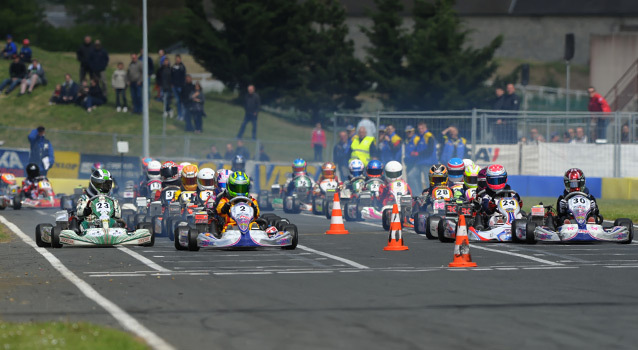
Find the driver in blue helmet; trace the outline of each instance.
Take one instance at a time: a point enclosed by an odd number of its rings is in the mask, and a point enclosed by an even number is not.
[[[292,168],[292,178],[288,179],[284,186],[285,193],[289,196],[294,192],[295,186],[294,180],[298,177],[303,176],[307,176],[307,163],[303,158],[298,158],[293,161]],[[308,177],[310,180],[309,188],[313,188],[315,184],[314,180],[310,177]]]

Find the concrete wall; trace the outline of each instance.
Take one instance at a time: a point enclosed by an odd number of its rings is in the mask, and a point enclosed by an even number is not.
[[[609,34],[607,35],[592,35],[591,40],[591,52],[590,79],[591,83],[601,94],[606,95],[613,86],[622,76],[627,70],[638,58],[638,34]]]

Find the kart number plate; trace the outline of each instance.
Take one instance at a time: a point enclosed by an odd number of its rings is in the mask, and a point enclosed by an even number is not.
[[[134,192],[130,191],[127,191],[123,193],[123,198],[134,198]]]
[[[544,216],[544,208],[541,206],[535,206],[531,208],[531,212],[532,216]]]

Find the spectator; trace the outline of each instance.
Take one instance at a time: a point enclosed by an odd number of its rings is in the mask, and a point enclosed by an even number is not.
[[[358,133],[353,139],[350,145],[350,159],[359,158],[363,163],[366,167],[368,163],[372,158],[377,158],[377,150],[375,142],[375,138],[372,136],[367,136],[367,131],[365,127],[361,126],[358,131]]]
[[[30,47],[30,43],[29,39],[24,39],[23,41],[23,45],[20,51],[19,55],[22,62],[27,63],[31,63],[32,61],[32,51]]]
[[[569,142],[574,139],[575,139],[576,135],[574,130],[573,128],[569,128],[567,131],[569,138],[570,139],[566,142]]]
[[[235,156],[235,151],[234,153],[233,147],[231,143],[228,143],[226,146],[226,151],[224,155],[224,159],[230,161],[232,161],[233,160]]]
[[[563,142],[566,143],[570,143],[572,139],[570,136],[570,133],[567,131],[563,133]]]
[[[89,54],[88,64],[91,72],[91,78],[98,79],[101,90],[105,95],[104,96],[106,97],[107,88],[105,80],[105,71],[108,65],[109,59],[108,53],[102,47],[100,40],[95,40],[94,46],[93,50]]]
[[[62,86],[61,84],[57,84],[55,87],[55,89],[49,101],[49,105],[60,104],[62,103],[62,95],[61,97],[62,90]]]
[[[154,67],[154,63],[152,59],[149,54],[149,56],[146,60],[147,65],[148,77],[149,98],[150,99],[151,78],[151,76],[155,70]],[[144,57],[143,52],[144,54],[143,48],[142,48],[139,53],[138,58],[140,62],[145,62]]]
[[[357,125],[357,130],[362,126],[366,128],[367,135],[374,137],[377,133],[376,127],[375,123],[371,121],[368,117],[365,117],[361,119]]]
[[[392,125],[388,125],[386,128],[386,134],[390,140],[390,144],[393,154],[392,160],[401,161],[402,155],[402,139],[396,132],[396,128]]]
[[[352,125],[350,124],[346,126],[346,130],[350,141],[351,143],[355,136],[355,127]]]
[[[193,131],[192,122],[193,118],[191,110],[192,104],[190,97],[193,92],[195,87],[192,81],[192,77],[188,74],[186,76],[184,85],[182,89],[182,95],[181,99],[184,109],[183,109],[185,125],[185,131]]]
[[[497,142],[500,142],[508,144],[516,143],[517,139],[517,120],[514,116],[520,108],[520,97],[515,93],[515,89],[514,85],[510,83],[511,84],[507,84],[507,93],[503,98],[503,102],[502,109],[508,112],[507,114],[513,117],[502,117],[496,120],[496,135]]]
[[[248,123],[252,123],[252,139],[255,140],[256,138],[257,122],[258,113],[260,108],[260,98],[259,94],[255,92],[255,88],[252,84],[247,87],[247,93],[244,98],[245,99],[244,104],[245,114],[244,119],[240,127],[237,137],[238,139],[242,138],[245,128]]]
[[[2,52],[2,57],[5,59],[12,59],[14,55],[17,55],[17,47],[15,43],[14,44],[13,39],[11,35],[7,35],[6,39],[6,43],[5,47]]]
[[[248,150],[246,149],[242,140],[237,140],[237,146],[235,151],[235,155],[237,155],[244,156],[242,157],[246,160],[250,159],[250,154]]]
[[[30,149],[29,162],[38,165],[41,175],[46,176],[48,171],[54,165],[54,150],[49,140],[45,138],[45,129],[43,126],[39,126],[28,134],[28,139],[30,143]]]
[[[163,101],[163,97],[161,87],[161,86],[156,76],[156,83],[154,88],[156,92],[155,100],[159,101]],[[157,52],[159,56],[157,65],[160,69],[163,65],[164,60],[165,61],[167,57],[165,53],[165,50],[161,49]]]
[[[588,138],[585,135],[583,127],[577,127],[576,130],[576,136],[570,142],[570,143],[575,144],[583,144],[588,142]]]
[[[89,113],[93,110],[98,106],[103,104],[106,102],[103,91],[101,89],[97,78],[92,78],[90,84],[87,96],[84,102],[83,106]]]
[[[350,157],[350,141],[346,132],[344,131],[340,131],[338,136],[339,138],[333,149],[333,160],[339,170],[340,175],[340,179],[346,179],[349,174],[348,164]]]
[[[540,142],[545,142],[545,140],[543,136],[539,134],[538,130],[536,128],[532,128],[530,131],[530,136],[527,143],[530,144],[537,144]]]
[[[628,124],[626,123],[622,125],[621,132],[621,143],[629,143],[631,142],[630,133],[630,129]]]
[[[442,131],[443,139],[443,146],[441,149],[440,162],[443,164],[447,164],[451,158],[466,158],[467,142],[465,138],[459,136],[458,128],[454,126],[450,126]]]
[[[182,90],[185,84],[186,69],[182,62],[180,55],[175,55],[175,62],[172,67],[171,74],[172,92],[175,97],[176,101],[178,120],[184,120],[183,105],[183,99]]]
[[[211,150],[206,156],[207,159],[222,159],[222,156],[218,151],[215,145],[211,145]]]
[[[377,137],[378,143],[377,142],[379,157],[382,163],[385,164],[392,160],[392,155],[389,138],[386,134],[386,125],[379,125],[378,139]]]
[[[161,93],[163,101],[163,116],[164,118],[168,117],[173,118],[173,111],[171,108],[172,91],[171,76],[171,72],[170,61],[167,59],[165,59],[156,74],[156,81],[160,88]]]
[[[90,55],[93,50],[93,46],[91,36],[85,36],[82,45],[78,49],[76,53],[76,57],[80,64],[80,82],[85,81],[85,76],[88,74],[91,78],[91,72],[89,62]]]
[[[259,148],[259,150],[260,152],[257,160],[259,161],[268,162],[270,161],[270,157],[265,153],[265,149],[263,144],[261,144]]]
[[[79,91],[79,87],[77,83],[76,83],[71,79],[71,75],[67,73],[65,76],[65,81],[62,85],[61,94],[61,104],[67,104],[75,102]]]
[[[422,174],[427,174],[427,173],[432,165],[438,163],[436,149],[437,151],[437,142],[434,136],[427,128],[427,124],[424,122],[419,122],[417,126],[416,143],[416,149],[411,151],[410,156],[415,158],[411,171],[408,171],[408,182],[413,191],[419,193],[423,190],[422,179]],[[410,182],[411,176],[414,187]]]
[[[492,104],[492,109],[495,110],[502,110],[505,97],[504,95],[504,91],[502,87],[496,87],[495,90],[495,97]]]
[[[37,59],[33,59],[33,61],[27,69],[27,74],[21,82],[21,86],[20,95],[26,94],[24,93],[28,91],[29,95],[32,92],[36,85],[40,84],[45,85],[47,81],[46,80],[45,74],[44,70],[40,64]]]
[[[326,136],[325,132],[322,128],[321,123],[317,123],[311,134],[311,143],[313,147],[314,151],[314,161],[319,162],[323,162],[323,150],[326,146]]]
[[[112,77],[112,86],[115,90],[116,102],[116,111],[120,112],[122,111],[126,113],[128,110],[126,98],[127,73],[124,69],[124,65],[123,62],[118,62],[117,69],[113,72]]]
[[[74,102],[80,106],[83,106],[84,103],[88,97],[89,91],[89,85],[87,81],[86,80],[82,82]]]
[[[127,72],[127,80],[130,87],[131,94],[131,98],[133,105],[133,113],[140,114],[142,113],[142,91],[143,67],[142,63],[138,59],[137,54],[133,53],[131,56],[131,62],[129,65]]]
[[[189,99],[189,104],[190,108],[187,114],[188,116],[192,117],[194,124],[194,131],[197,135],[202,133],[202,120],[204,116],[204,106],[205,98],[201,86],[198,81],[194,87],[194,91],[190,94]]]
[[[590,99],[588,106],[589,111],[597,114],[592,116],[592,122],[596,127],[595,139],[602,139],[606,140],[606,131],[607,125],[609,121],[609,116],[605,115],[611,113],[611,110],[607,102],[593,87],[589,87],[588,91]]]
[[[550,142],[555,143],[561,142],[561,137],[560,133],[556,132],[551,135],[551,137]]]
[[[21,62],[19,56],[13,54],[13,61],[9,68],[10,77],[4,80],[0,85],[0,94],[6,86],[9,86],[5,93],[8,95],[15,87],[19,85],[27,73],[25,64]]]

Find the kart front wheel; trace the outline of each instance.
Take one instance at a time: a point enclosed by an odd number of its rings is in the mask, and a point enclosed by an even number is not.
[[[520,228],[518,227],[526,222],[523,220],[518,219],[513,221],[511,227],[511,239],[513,243],[520,243],[524,242],[522,240],[518,238],[517,234],[517,230]]]
[[[382,213],[382,226],[384,230],[389,231],[390,227],[391,219],[391,209],[384,209]]]
[[[536,224],[532,222],[526,222],[525,225],[525,242],[528,244],[536,244],[537,242],[535,235]]]
[[[195,229],[189,229],[188,234],[188,250],[191,251],[199,251],[200,247],[198,245],[197,241],[198,231]],[[177,236],[176,238],[176,242],[178,240]]]
[[[57,226],[54,226],[51,231],[51,246],[54,248],[62,248],[63,245],[60,242],[60,238],[61,228]]]
[[[293,235],[291,245],[282,247],[282,249],[287,250],[295,250],[298,243],[298,231],[297,226],[293,224],[289,224],[284,227],[284,230],[289,232]]]
[[[20,195],[16,195],[15,197],[14,195],[12,202],[12,206],[14,210],[20,210],[22,205],[21,201],[21,197]]]
[[[439,241],[443,243],[450,243],[455,241],[455,239],[453,238],[449,238],[445,236],[446,228],[446,220],[445,218],[441,218],[438,222],[437,227],[437,232]],[[458,223],[457,221],[457,225],[458,227]]]
[[[633,240],[633,223],[630,219],[624,218],[619,218],[614,221],[614,226],[623,226],[627,228],[629,233],[628,235],[628,239],[625,241],[619,243],[626,244],[630,244]]]
[[[52,227],[52,225],[48,224],[39,224],[36,226],[35,233],[35,237],[36,245],[39,247],[50,247],[51,245],[52,244],[43,241],[42,238],[42,228],[45,227]]]

